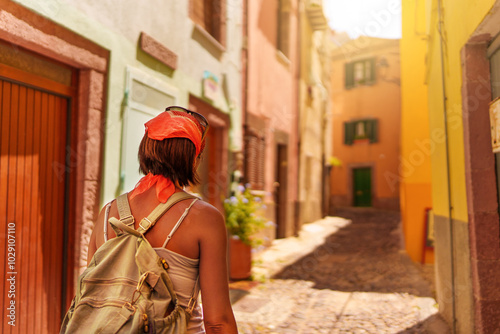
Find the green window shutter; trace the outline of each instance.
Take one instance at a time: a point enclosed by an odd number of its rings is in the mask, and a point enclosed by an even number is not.
[[[352,145],[354,141],[355,131],[355,127],[356,123],[354,122],[345,122],[344,125],[344,141],[345,145]]]
[[[365,126],[367,137],[369,138],[370,142],[370,143],[374,143],[378,142],[378,120],[374,119],[372,120],[367,120],[366,123],[366,128]]]
[[[345,88],[348,89],[353,88],[354,86],[354,63],[346,63],[345,66]]]
[[[365,62],[365,69],[367,65],[368,66],[370,67],[370,72],[366,75],[370,75],[366,78],[366,84],[375,84],[376,82],[376,65],[375,58],[370,58],[372,59],[367,59]]]

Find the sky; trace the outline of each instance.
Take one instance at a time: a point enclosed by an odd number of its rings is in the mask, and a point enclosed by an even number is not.
[[[338,32],[344,31],[353,39],[363,35],[381,38],[390,38],[394,39],[401,38],[401,0],[323,0],[323,7],[331,28]]]

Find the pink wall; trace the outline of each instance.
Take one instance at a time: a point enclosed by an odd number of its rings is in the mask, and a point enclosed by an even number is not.
[[[292,228],[293,222],[293,205],[297,198],[298,153],[297,146],[298,96],[297,35],[297,0],[291,0],[290,23],[289,37],[290,41],[290,50],[288,59],[277,50],[277,21],[278,1],[248,0],[248,92],[248,112],[265,120],[266,128],[260,130],[265,131],[266,141],[265,172],[265,190],[272,194],[274,189],[276,162],[276,144],[275,131],[278,130],[288,135],[288,211],[287,227]]]

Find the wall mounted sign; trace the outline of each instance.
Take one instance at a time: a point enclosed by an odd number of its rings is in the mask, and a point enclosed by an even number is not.
[[[220,87],[218,82],[218,78],[212,73],[208,71],[204,71],[203,78],[203,96],[208,99],[212,101],[216,100],[219,93]]]
[[[493,152],[496,153],[500,152],[500,98],[496,98],[495,100],[491,102],[489,107],[490,119],[491,130],[492,148]]]

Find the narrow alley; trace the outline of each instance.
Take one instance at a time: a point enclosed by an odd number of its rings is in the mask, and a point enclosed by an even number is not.
[[[432,266],[423,266],[413,263],[404,252],[399,224],[399,213],[365,208],[347,208],[338,210],[335,217],[328,217],[320,221],[305,225],[299,237],[277,240],[275,245],[257,256],[256,271],[265,276],[260,283],[246,282],[234,282],[232,293],[236,300],[233,305],[240,333],[445,333],[449,331],[444,322],[438,315],[433,286],[434,276]],[[290,252],[298,255],[302,249],[306,255],[299,258],[290,256]],[[318,242],[320,234],[324,236],[323,243]],[[275,252],[271,256],[265,252]],[[315,242],[314,248],[309,247]]]
[[[126,280],[93,255],[114,235],[109,219],[118,217],[116,201],[123,194],[133,202],[123,221],[142,232],[132,234],[147,241],[162,258],[160,272],[166,271],[177,295],[183,297],[185,287],[200,288],[206,312],[186,319],[186,326],[197,332],[236,334],[231,305],[240,333],[361,333],[500,334],[500,0],[198,0],[158,1],[0,0],[0,253],[4,262],[0,269],[1,334],[58,334],[72,305],[94,289],[81,289],[84,277],[102,262],[114,283]],[[126,260],[135,275],[126,278],[132,290],[118,305],[107,283],[100,283],[94,311],[144,309],[144,315],[134,311],[125,326],[140,326],[154,332],[169,298],[155,298],[158,280],[143,284],[150,270],[139,268],[132,246]],[[198,198],[191,213],[180,214],[182,203],[160,219],[155,231],[146,233],[143,221],[156,206],[183,191]],[[199,303],[178,297],[179,305],[199,309]],[[141,303],[153,300],[162,306],[142,308]],[[113,258],[113,245],[99,251]],[[171,244],[161,244],[178,229]],[[168,247],[171,264],[163,256],[164,248]],[[94,326],[115,325],[115,320]]]

